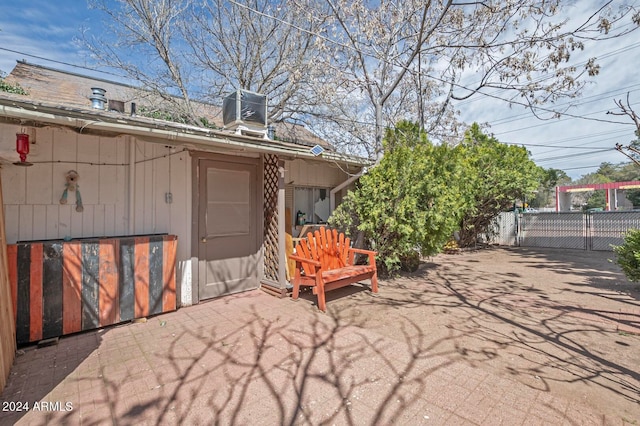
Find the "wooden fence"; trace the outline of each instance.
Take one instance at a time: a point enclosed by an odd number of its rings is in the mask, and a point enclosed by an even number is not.
[[[1,182],[0,183],[0,392],[4,389],[15,355],[16,348],[15,325],[13,311],[11,302],[12,300],[8,273],[7,250],[3,203],[2,199]]]
[[[66,241],[60,240],[37,242],[25,242],[7,246],[12,305],[16,328],[17,344],[24,344],[123,322],[176,309],[176,257],[177,237],[173,235],[154,235],[148,236],[102,238]]]

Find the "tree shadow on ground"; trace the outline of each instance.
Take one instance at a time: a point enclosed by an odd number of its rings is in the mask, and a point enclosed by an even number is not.
[[[597,268],[574,276],[564,272],[574,266],[565,260],[498,250],[440,258],[422,264],[419,271],[382,282],[378,297],[356,285],[330,297],[327,314],[317,312],[311,297],[295,302],[254,291],[218,299],[103,333],[97,348],[89,348],[96,365],[80,364],[59,381],[61,385],[82,389],[76,410],[70,413],[29,413],[22,419],[35,424],[81,422],[85,424],[278,424],[415,424],[427,418],[435,423],[525,421],[522,416],[543,422],[580,424],[585,414],[575,407],[591,407],[611,423],[638,419],[640,380],[637,370],[640,338],[619,333],[601,318],[617,310],[596,309],[587,302],[598,296],[572,293],[570,283],[597,278]],[[517,410],[536,402],[536,413]],[[555,263],[558,268],[535,266],[549,262]],[[47,361],[32,359],[32,367]]]
[[[405,322],[398,329],[398,339],[391,342],[337,315],[317,313],[308,303],[298,303],[252,292],[183,309],[177,312],[156,317],[147,322],[103,331],[101,345],[86,348],[95,365],[72,368],[66,377],[59,378],[59,384],[85,389],[87,393],[75,393],[74,412],[26,413],[22,420],[36,424],[80,422],[87,425],[116,424],[254,424],[266,422],[270,424],[386,424],[402,419],[409,421],[420,414],[428,413],[432,418],[444,420],[453,413],[427,404],[425,397],[436,398],[452,378],[443,372],[441,380],[428,381],[452,363],[444,353],[435,354],[436,340],[429,343],[417,325]],[[267,297],[270,303],[277,301],[275,307],[262,307],[246,300]],[[30,368],[44,368],[42,357],[31,357],[28,361]],[[58,348],[64,348],[67,340],[62,338]]]
[[[50,402],[55,410],[60,412],[60,417],[66,419],[77,405],[79,401],[71,401],[67,396],[77,390],[78,384],[65,383],[65,379],[82,365],[91,370],[97,370],[98,360],[97,350],[100,346],[105,330],[94,330],[84,333],[78,333],[61,338],[60,343],[41,346],[35,344],[23,345],[19,347],[5,388],[0,395],[0,424],[16,424],[31,411],[42,409],[42,417],[47,420]]]
[[[630,282],[624,275],[620,267],[615,263],[616,256],[613,252],[554,249],[513,248],[522,258],[520,262],[533,268],[551,270],[557,274],[572,275],[583,279],[579,282],[575,280],[568,280],[567,284],[575,288],[575,292],[586,291],[590,294],[604,297],[611,297],[608,292],[617,292],[634,299],[634,305],[640,307],[640,283]]]
[[[384,300],[375,302],[383,307],[375,313],[390,323],[410,319],[424,331],[437,336],[440,329],[455,330],[455,336],[438,347],[457,350],[461,358],[470,364],[517,380],[533,388],[571,397],[582,398],[610,415],[619,418],[640,418],[640,377],[637,367],[640,357],[640,339],[623,331],[621,326],[640,331],[640,312],[637,298],[622,294],[617,297],[619,286],[608,282],[611,273],[620,278],[620,273],[608,265],[601,270],[582,257],[584,252],[576,253],[495,249],[458,256],[439,257],[440,263],[434,267],[432,263],[415,274],[404,275],[385,284]],[[361,312],[369,311],[366,307],[357,306],[361,326],[368,327],[373,321]],[[382,321],[372,326],[384,331],[386,327]],[[511,266],[498,266],[506,257]]]

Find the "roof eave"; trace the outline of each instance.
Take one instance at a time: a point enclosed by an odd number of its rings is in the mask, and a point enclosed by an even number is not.
[[[98,111],[89,111],[59,107],[7,97],[0,97],[0,117],[28,122],[56,125],[70,128],[80,132],[98,131],[114,135],[130,135],[142,138],[150,142],[184,146],[188,148],[205,150],[215,148],[236,152],[276,154],[294,159],[299,158],[336,162],[354,166],[367,166],[371,164],[370,160],[364,158],[326,151],[319,157],[315,156],[305,147],[274,141],[265,142],[262,138],[223,132],[210,129],[145,118],[132,117]]]

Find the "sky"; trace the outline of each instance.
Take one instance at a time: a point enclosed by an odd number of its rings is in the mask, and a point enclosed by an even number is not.
[[[627,92],[636,111],[640,111],[640,78],[637,71],[640,64],[640,30],[622,38],[594,43],[585,43],[585,51],[572,53],[572,63],[582,63],[594,56],[600,66],[600,72],[587,86],[578,98],[557,101],[557,105],[544,105],[545,108],[564,110],[573,117],[565,116],[559,119],[540,120],[522,106],[509,107],[507,103],[491,98],[480,96],[455,104],[465,122],[489,123],[491,128],[485,129],[494,135],[500,142],[522,144],[531,152],[533,160],[542,167],[564,170],[574,180],[587,173],[595,172],[602,162],[618,163],[631,161],[613,148],[617,142],[627,146],[635,137],[634,133],[635,127],[630,118],[610,115],[607,111],[618,111],[613,100],[626,100]],[[601,1],[580,0],[570,8],[571,16],[577,17],[569,24],[578,25],[580,15],[586,17],[586,11],[595,9]],[[553,114],[540,112],[541,117],[550,118]],[[508,96],[496,91],[487,91],[498,96]],[[636,2],[636,7],[640,7],[640,2]],[[623,123],[615,124],[607,121]]]
[[[455,103],[462,119],[468,123],[477,122],[490,124],[486,130],[502,142],[525,146],[531,153],[534,161],[542,167],[562,169],[574,180],[587,173],[595,172],[602,162],[618,163],[630,161],[614,149],[616,143],[627,145],[634,137],[634,127],[628,117],[616,117],[605,113],[616,110],[614,99],[625,99],[629,91],[632,105],[640,111],[640,79],[637,73],[640,60],[640,30],[623,38],[595,44],[586,43],[585,52],[574,54],[573,60],[579,63],[590,57],[597,57],[601,72],[587,87],[578,99],[557,102],[568,106],[567,112],[573,116],[542,121],[521,106],[508,107],[507,103],[492,97],[478,95],[468,100]],[[85,0],[31,0],[27,2],[17,2],[13,0],[0,0],[0,71],[6,74],[12,70],[17,60],[117,81],[114,75],[96,73],[73,65],[88,66],[87,53],[77,41],[85,30],[98,35],[104,18],[98,11],[88,9]],[[574,4],[571,15],[582,16],[588,9],[586,5],[601,3],[595,0],[582,0]],[[488,91],[499,98],[508,96],[499,92]]]

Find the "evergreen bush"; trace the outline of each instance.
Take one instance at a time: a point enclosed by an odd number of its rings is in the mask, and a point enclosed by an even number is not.
[[[624,243],[620,246],[614,246],[614,251],[617,256],[616,263],[621,266],[623,271],[629,280],[635,282],[640,281],[640,229],[634,229],[627,232],[624,239]]]

